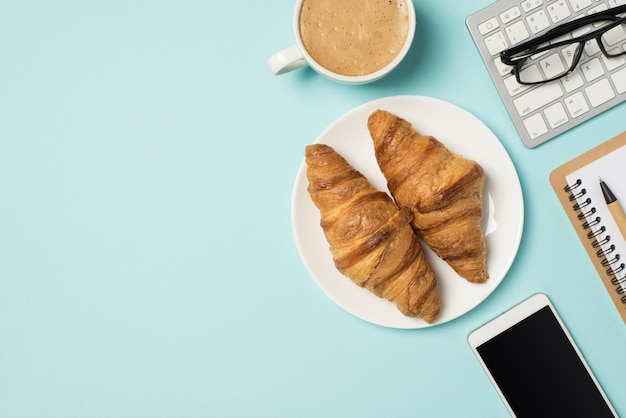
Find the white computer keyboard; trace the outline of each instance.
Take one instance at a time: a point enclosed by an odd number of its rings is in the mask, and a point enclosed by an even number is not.
[[[582,58],[575,71],[567,77],[536,86],[520,85],[511,74],[511,67],[501,64],[499,53],[504,50],[543,33],[560,24],[598,11],[625,4],[626,0],[499,0],[468,17],[466,23],[471,35],[524,144],[532,148],[623,102],[626,98],[626,56],[606,58],[595,41],[587,42]],[[626,49],[626,30],[616,38],[614,48]]]

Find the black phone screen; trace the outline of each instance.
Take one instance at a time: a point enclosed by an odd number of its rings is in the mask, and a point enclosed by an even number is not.
[[[546,306],[517,324],[477,347],[478,352],[513,411],[519,417],[561,417],[568,416],[601,418],[602,417],[615,417],[550,308]]]

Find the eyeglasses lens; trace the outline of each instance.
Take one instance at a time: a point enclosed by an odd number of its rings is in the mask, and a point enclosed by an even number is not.
[[[601,41],[608,56],[616,56],[623,55],[626,50],[626,22],[622,22],[621,24],[611,29],[604,33],[601,37]]]

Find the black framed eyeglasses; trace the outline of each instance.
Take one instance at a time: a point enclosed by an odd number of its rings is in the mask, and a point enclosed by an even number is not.
[[[520,84],[531,85],[549,82],[566,76],[573,72],[581,59],[585,50],[585,45],[591,41],[595,40],[599,49],[606,57],[611,58],[626,55],[626,16],[620,16],[626,13],[626,5],[622,5],[579,18],[558,26],[537,37],[501,52],[500,57],[502,63],[513,67],[511,72]]]

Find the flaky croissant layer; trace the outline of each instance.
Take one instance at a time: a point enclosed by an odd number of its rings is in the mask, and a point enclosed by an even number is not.
[[[389,195],[374,188],[362,174],[355,169],[331,147],[323,144],[316,144],[306,147],[307,178],[309,182],[308,191],[321,216],[321,224],[337,269],[359,286],[364,287],[378,296],[393,301],[405,316],[420,317],[430,323],[436,319],[440,310],[440,298],[434,273],[424,256],[419,238],[415,234],[410,225],[412,217],[410,211],[399,209]]]
[[[422,236],[429,247],[461,276],[471,282],[480,283],[488,279],[486,258],[487,248],[480,222],[482,215],[482,195],[485,173],[479,164],[454,153],[432,136],[423,135],[414,130],[410,123],[384,110],[377,110],[371,114],[368,120],[368,126],[374,145],[377,162],[387,181],[389,190],[398,205],[411,211],[413,215],[412,225],[418,234]]]

